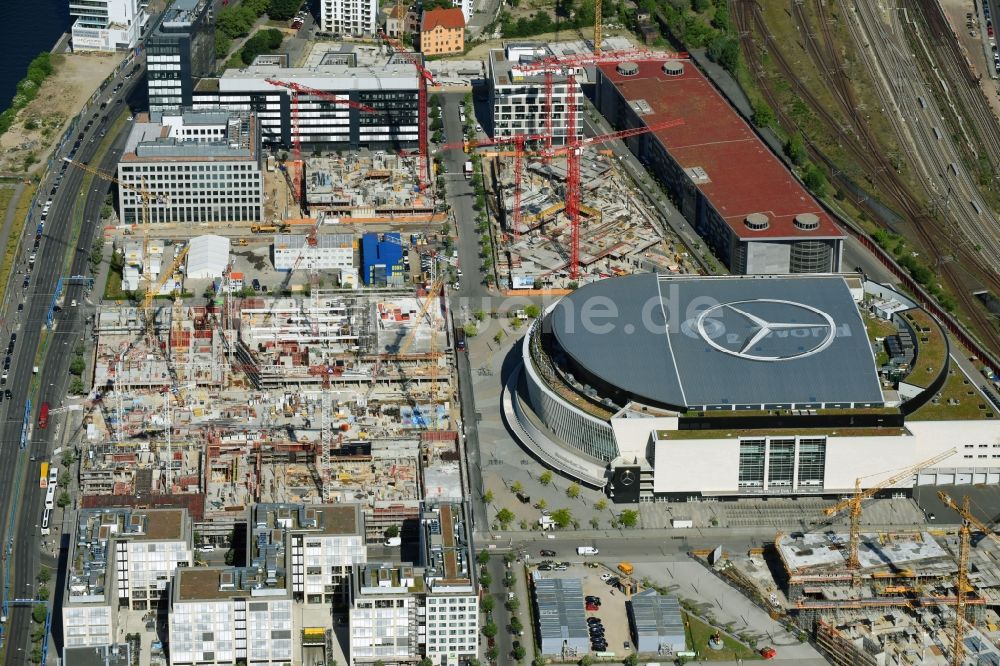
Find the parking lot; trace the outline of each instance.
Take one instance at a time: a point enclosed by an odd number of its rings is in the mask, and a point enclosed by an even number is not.
[[[564,570],[537,571],[540,576],[546,578],[581,578],[584,597],[593,596],[600,599],[600,610],[586,612],[587,618],[599,618],[602,622],[607,647],[605,651],[622,657],[632,651],[634,647],[630,633],[630,626],[626,609],[627,596],[615,589],[602,579],[602,575],[607,578],[615,578],[620,575],[618,571],[613,571],[596,562],[589,563],[589,565],[568,563]]]

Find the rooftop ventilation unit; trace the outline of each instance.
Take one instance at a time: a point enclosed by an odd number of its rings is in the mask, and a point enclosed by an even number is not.
[[[621,62],[617,65],[616,70],[621,76],[633,76],[639,73],[639,66],[637,63],[630,61],[624,61],[626,62]]]
[[[769,226],[769,220],[768,216],[762,213],[752,213],[745,218],[744,223],[747,228],[753,231],[759,231],[766,230]]]
[[[684,72],[684,63],[680,61],[666,61],[662,67],[662,71],[668,76],[681,76]]]
[[[819,228],[820,222],[817,215],[810,213],[803,213],[795,216],[794,223],[795,227],[804,231],[813,231]]]

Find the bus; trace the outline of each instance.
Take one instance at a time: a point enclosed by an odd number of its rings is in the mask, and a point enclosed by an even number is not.
[[[45,505],[45,509],[50,510],[54,509],[55,501],[55,497],[56,485],[49,485],[46,490]]]
[[[41,524],[41,535],[46,536],[50,534],[50,520],[51,508],[45,508],[43,512]]]
[[[39,488],[46,488],[48,484],[48,477],[49,463],[44,461],[41,465],[39,481]]]
[[[41,406],[39,413],[38,422],[39,429],[44,429],[47,427],[49,412],[49,404],[45,401]]]

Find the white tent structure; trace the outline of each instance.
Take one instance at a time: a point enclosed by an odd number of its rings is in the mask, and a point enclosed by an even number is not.
[[[186,278],[191,279],[210,279],[221,278],[229,262],[230,246],[230,239],[216,235],[202,235],[190,240],[187,258],[187,267]]]

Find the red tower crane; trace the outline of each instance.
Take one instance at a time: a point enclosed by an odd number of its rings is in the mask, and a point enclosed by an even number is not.
[[[522,162],[525,151],[525,144],[530,141],[540,141],[546,139],[546,135],[540,134],[534,135],[516,135],[509,137],[501,137],[472,142],[462,142],[442,145],[442,149],[454,149],[461,148],[468,152],[473,148],[513,144],[514,148],[514,201],[510,229],[515,237],[519,236],[521,221],[521,204]]]
[[[266,83],[291,90],[292,94],[291,112],[292,116],[292,151],[293,159],[297,160],[301,159],[301,136],[299,130],[299,96],[304,94],[320,98],[333,104],[346,106],[370,113],[379,113],[376,109],[364,104],[340,97],[334,94],[305,86],[297,83],[268,78]]]
[[[579,277],[579,244],[580,234],[579,215],[580,193],[580,156],[583,148],[612,141],[626,139],[650,132],[654,132],[683,125],[684,119],[671,119],[643,126],[591,137],[585,137],[562,146],[542,150],[531,154],[549,158],[565,155],[567,162],[565,205],[566,214],[570,221],[571,229],[569,272],[570,278],[574,280]],[[511,144],[515,145],[515,176],[514,180],[515,198],[513,217],[513,229],[520,230],[520,161],[525,154],[524,147],[525,142],[545,139],[544,135],[516,135],[511,137],[501,137],[478,142],[458,144],[447,144],[442,148],[477,147]],[[575,112],[571,104],[568,117],[575,120]]]
[[[419,186],[422,191],[430,184],[428,169],[429,165],[428,152],[428,138],[427,115],[428,111],[427,88],[428,83],[436,85],[433,75],[424,67],[420,54],[411,52],[399,41],[390,37],[384,32],[379,33],[383,41],[394,48],[396,52],[414,65],[418,73],[418,144]]]

